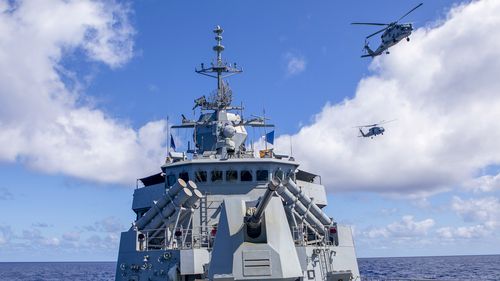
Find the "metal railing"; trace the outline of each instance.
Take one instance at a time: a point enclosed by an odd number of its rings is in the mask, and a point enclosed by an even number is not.
[[[296,226],[291,226],[291,234],[296,246],[331,246],[335,244],[331,241],[329,241],[328,237],[323,235],[319,235],[315,232],[310,231],[307,225],[303,224],[299,224]]]
[[[144,244],[138,248],[144,251],[152,250],[183,249],[194,249],[201,248],[210,249],[213,245],[215,236],[212,231],[212,227],[198,226],[199,227],[187,228],[166,228],[145,230],[141,232],[144,236],[144,240],[138,242]]]
[[[144,243],[140,248],[144,250],[173,249],[183,249],[204,248],[209,249],[213,247],[216,229],[214,226],[206,226],[202,225],[191,228],[185,228],[181,227],[175,228],[165,228],[145,230],[141,232],[144,236],[142,243]],[[322,247],[335,245],[324,236],[319,236],[309,231],[305,225],[300,225],[297,227],[292,227],[291,230],[293,239],[296,246],[313,246]]]

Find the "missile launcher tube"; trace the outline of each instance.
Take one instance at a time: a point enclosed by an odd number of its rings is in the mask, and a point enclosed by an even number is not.
[[[188,215],[194,212],[194,207],[196,203],[199,199],[203,197],[202,193],[198,190],[194,190],[192,191],[193,195],[183,204],[182,203],[182,208],[176,212],[182,212],[179,217],[179,221],[183,221],[184,218]],[[171,217],[167,222],[166,224],[168,225],[175,221],[176,220],[176,216],[171,216]]]
[[[178,192],[187,187],[187,185],[185,181],[179,178],[173,186],[169,188],[165,195],[158,200],[152,208],[151,208],[139,219],[135,222],[135,226],[140,229],[141,229],[146,225],[158,214],[158,210],[160,210],[164,208],[166,204],[170,202],[174,198]]]
[[[304,222],[300,222],[304,225],[317,236],[323,236],[324,234],[317,231],[315,227],[311,226],[311,224],[309,224],[307,220],[302,221]],[[291,206],[290,207],[292,208],[289,208],[292,216],[293,216],[294,220],[301,220],[303,216],[299,215],[297,211]],[[297,225],[297,223],[294,224]]]
[[[194,207],[196,203],[199,199],[203,197],[203,195],[200,191],[196,189],[192,189],[192,196],[187,199],[183,204],[182,202],[182,208],[178,208],[173,211],[168,217],[161,217],[160,215],[161,221],[157,228],[147,228],[150,229],[158,229],[153,235],[154,238],[158,233],[162,232],[164,227],[173,224],[177,219],[178,214],[179,216],[179,221],[183,221],[186,217],[194,212]],[[164,220],[164,218],[167,219],[168,220]]]
[[[197,189],[192,189],[192,195],[183,205],[183,207],[188,208],[193,208],[198,201],[199,200],[203,197],[203,194]]]
[[[199,199],[203,197],[202,193],[198,190],[194,190],[192,191],[193,195],[190,198],[186,200],[186,202],[182,204],[182,208],[179,208],[179,210],[176,210],[175,214],[170,216],[170,219],[167,220],[166,223],[167,226],[175,222],[176,221],[178,212],[182,212],[179,217],[179,221],[183,221],[184,218],[188,215],[194,212],[194,207],[196,203]],[[163,229],[164,226],[159,227]]]
[[[183,205],[184,208],[190,209],[194,208],[196,203],[203,197],[203,194],[197,189],[197,185],[192,181],[190,179],[187,183],[188,188],[189,188],[192,193],[193,196],[188,199]]]
[[[191,190],[192,190],[192,191],[196,189],[197,191],[197,186],[193,181],[189,180],[187,183],[187,187]]]
[[[192,196],[192,192],[187,188],[183,188],[180,192],[178,192],[176,197],[159,213],[143,228],[138,229],[156,229],[162,225],[163,221],[171,216]]]
[[[325,234],[325,228],[323,224],[311,213],[309,209],[300,202],[297,197],[290,192],[285,186],[281,185],[277,190],[277,192],[285,202],[288,205],[293,206],[293,209],[302,217],[319,233],[323,235]]]
[[[288,177],[288,178],[284,183],[288,190],[299,199],[302,204],[310,209],[310,211],[323,225],[328,226],[332,224],[332,220],[313,202],[312,202],[311,198],[306,195],[302,192],[301,188],[296,185],[292,178]]]

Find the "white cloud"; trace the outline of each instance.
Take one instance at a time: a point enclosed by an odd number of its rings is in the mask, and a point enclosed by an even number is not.
[[[133,56],[133,40],[134,30],[129,22],[129,7],[114,1],[93,1],[89,0],[75,1],[52,0],[38,1],[21,1],[9,4],[10,1],[0,0],[0,9],[4,11],[0,16],[0,98],[0,161],[21,162],[28,166],[45,172],[66,174],[75,177],[103,182],[132,184],[135,177],[157,170],[161,160],[165,121],[154,121],[137,130],[122,122],[114,119],[102,111],[84,102],[86,98],[79,88],[63,83],[67,77],[78,85],[78,78],[62,66],[61,62],[65,56],[77,50],[83,51],[91,60],[103,63],[113,68],[121,66]]]
[[[362,235],[368,238],[379,238],[384,237],[382,238],[387,238],[391,235],[390,234],[386,228],[382,227],[377,227],[379,228],[372,228],[362,233]]]
[[[120,233],[120,232],[125,230],[125,228],[124,227],[116,217],[107,217],[95,222],[93,225],[87,226],[84,227],[85,230],[90,231],[113,233]]]
[[[0,247],[8,243],[12,236],[13,235],[12,230],[10,226],[0,225]]]
[[[500,174],[496,174],[498,175],[488,175],[482,176],[472,179],[468,181],[464,184],[465,189],[470,190],[476,192],[489,192],[497,190],[500,190]]]
[[[55,246],[59,246],[60,244],[60,239],[56,237],[45,237],[40,229],[31,228],[33,229],[26,229],[22,231],[22,235],[20,237],[16,237],[16,239],[22,240],[22,244],[24,244],[26,248],[35,248]]]
[[[13,230],[11,226],[7,225],[0,225],[0,249],[4,249],[8,251],[23,253],[35,251],[58,250],[63,250],[67,253],[77,253],[97,251],[104,252],[108,255],[113,256],[116,254],[116,250],[119,245],[120,232],[126,230],[117,217],[107,217],[97,221],[90,226],[76,227],[72,230],[66,231],[62,231],[60,235],[54,235],[50,229],[48,224],[42,223],[33,223],[31,227],[17,231]]]
[[[449,226],[440,228],[435,231],[439,237],[450,240],[457,239],[468,239],[481,238],[495,234],[496,234],[495,230],[500,226],[500,202],[498,198],[494,197],[490,197],[466,199],[462,199],[456,196],[452,198],[451,206],[451,210],[455,211],[466,222],[476,224],[468,226]]]
[[[465,200],[455,196],[452,201],[451,206],[452,210],[458,214],[467,222],[478,222],[483,223],[490,226],[495,226],[500,225],[500,200],[495,197],[488,197],[476,199],[467,199]]]
[[[440,238],[448,239],[451,240],[459,238],[463,239],[480,238],[487,236],[491,234],[491,229],[483,225],[474,225],[472,226],[449,227],[445,227],[437,229],[436,232]]]
[[[80,234],[79,232],[71,231],[73,232],[68,232],[63,234],[62,237],[63,241],[76,242],[80,240]]]
[[[58,237],[49,237],[51,238],[46,238],[40,241],[42,245],[47,246],[59,246],[61,242]]]
[[[365,238],[400,238],[419,237],[426,236],[429,230],[435,225],[435,221],[431,218],[425,219],[421,221],[415,221],[413,216],[408,215],[402,217],[401,221],[394,222],[384,227],[371,228],[361,233]]]
[[[481,168],[500,163],[498,119],[500,121],[500,80],[498,76],[500,70],[500,2],[495,0],[482,0],[455,7],[441,25],[415,30],[410,43],[402,42],[394,47],[390,55],[384,55],[374,60],[371,66],[375,73],[359,81],[355,97],[335,105],[327,104],[309,126],[304,126],[293,138],[294,156],[307,169],[320,173],[328,186],[337,190],[369,190],[404,194],[420,192],[434,192],[443,188],[458,185],[469,179]],[[399,119],[386,125],[386,134],[373,139],[358,138],[353,126],[372,123],[393,118]],[[276,147],[284,149],[288,147],[289,137],[283,136],[276,140]]]
[[[302,72],[306,69],[307,62],[305,58],[303,56],[295,54],[291,52],[287,52],[284,56],[284,58],[286,62],[286,73],[289,77],[290,76],[298,74]]]

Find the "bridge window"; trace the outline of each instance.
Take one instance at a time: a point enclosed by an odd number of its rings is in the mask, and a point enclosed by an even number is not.
[[[240,174],[240,178],[242,182],[246,182],[254,180],[253,179],[253,177],[251,171],[247,170],[242,170]]]
[[[187,182],[189,181],[189,176],[188,172],[182,172],[180,173],[179,174],[179,178],[183,179],[186,183]]]
[[[230,182],[237,181],[238,179],[238,172],[235,170],[227,170],[226,173],[226,181]]]
[[[214,182],[218,182],[223,180],[223,175],[222,171],[219,171],[215,170],[211,172],[211,181]]]
[[[174,185],[177,179],[176,175],[172,174],[171,174],[167,176],[167,186],[171,187],[170,186]]]
[[[207,180],[207,172],[205,171],[196,171],[195,174],[195,182],[206,182]]]
[[[257,170],[256,173],[256,180],[259,181],[268,181],[269,179],[269,171],[267,170]]]

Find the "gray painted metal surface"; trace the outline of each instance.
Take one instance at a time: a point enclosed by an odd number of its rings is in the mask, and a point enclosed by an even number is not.
[[[263,116],[246,120],[238,113],[242,108],[231,105],[232,91],[222,78],[242,72],[240,67],[223,62],[222,28],[218,27],[214,31],[216,35],[216,60],[209,68],[202,64],[197,73],[217,78],[217,88],[210,97],[201,97],[195,100],[195,107],[201,108],[200,119],[189,120],[183,116],[182,124],[172,127],[193,129],[194,148],[184,152],[170,151],[160,173],[139,180],[145,185],[135,190],[132,208],[137,217],[130,229],[121,234],[116,276],[116,281],[195,280],[332,280],[337,281],[360,280],[351,228],[339,225],[322,210],[327,204],[326,192],[318,175],[298,169],[299,163],[292,157],[274,154],[272,149],[260,150],[258,158],[252,147],[248,145],[246,127],[271,127]]]

